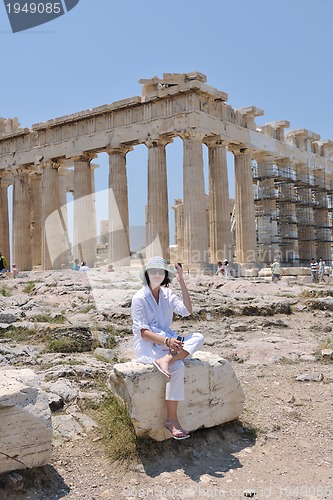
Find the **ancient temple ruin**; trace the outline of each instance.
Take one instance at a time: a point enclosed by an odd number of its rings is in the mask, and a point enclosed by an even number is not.
[[[320,256],[328,263],[331,259],[333,191],[332,161],[333,143],[306,129],[284,131],[290,126],[289,121],[281,120],[258,127],[254,119],[264,113],[254,105],[236,110],[227,102],[227,94],[208,85],[203,74],[197,72],[189,74],[170,74],[139,81],[142,85],[142,97],[134,97],[33,125],[29,128],[20,128],[16,119],[0,119],[0,205],[2,218],[0,241],[0,249],[6,256],[10,255],[9,229],[8,186],[13,185],[11,260],[22,270],[59,268],[68,265],[72,258],[77,257],[93,266],[96,254],[96,234],[93,160],[100,151],[109,154],[109,260],[124,265],[129,264],[130,248],[126,154],[137,145],[145,144],[148,150],[147,259],[157,251],[154,245],[157,239],[164,257],[169,258],[169,233],[166,161],[166,147],[176,136],[183,140],[183,199],[176,202],[177,255],[184,264],[202,266],[227,258],[231,262],[251,267],[270,262],[278,255],[283,265],[296,266],[308,263],[312,256]],[[235,206],[230,210],[226,152],[234,154],[235,186]],[[68,190],[74,194],[74,240],[72,249],[68,237],[66,197]],[[208,148],[209,193],[205,194],[204,177],[203,144]]]

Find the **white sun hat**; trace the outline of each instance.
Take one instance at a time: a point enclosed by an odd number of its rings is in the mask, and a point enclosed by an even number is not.
[[[168,272],[168,276],[170,280],[174,278],[175,276],[175,270],[169,265],[165,259],[159,256],[155,256],[155,257],[150,258],[147,263],[140,271],[140,278],[145,282],[145,278],[144,273],[150,269],[163,269]]]

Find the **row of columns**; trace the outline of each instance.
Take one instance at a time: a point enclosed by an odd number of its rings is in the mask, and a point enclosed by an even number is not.
[[[43,269],[60,268],[73,257],[86,261],[89,266],[93,265],[96,255],[95,199],[92,162],[95,154],[82,154],[71,159],[73,170],[73,185],[70,189],[74,194],[74,248],[72,256],[68,235],[67,200],[68,183],[66,177],[68,172],[61,161],[48,161],[38,165],[24,166],[13,169],[13,257],[18,267],[22,270],[39,266]],[[232,262],[232,245],[226,148],[227,144],[218,138],[205,139],[203,133],[190,133],[184,132],[180,134],[183,141],[183,183],[184,191],[182,229],[183,234],[177,236],[184,241],[182,260],[186,263],[201,265],[225,258]],[[160,253],[169,260],[168,188],[167,183],[166,146],[173,139],[169,137],[160,137],[156,139],[149,138],[146,142],[148,149],[148,194],[146,220],[147,241],[146,258]],[[130,249],[126,155],[133,148],[122,145],[105,150],[109,155],[109,210],[110,232],[109,257],[110,261],[125,265],[129,264]],[[235,157],[236,191],[236,260],[240,263],[252,263],[256,261],[256,233],[252,184],[251,151],[239,148],[233,150]],[[209,206],[207,218],[207,201],[205,192],[202,145],[204,141],[208,148],[209,166]],[[0,194],[1,212],[8,223],[7,185],[3,177],[0,181]],[[9,232],[4,223],[1,228],[2,252],[9,254]]]
[[[66,266],[73,257],[68,232],[67,195],[68,187],[66,179],[68,172],[60,163],[48,161],[35,166],[30,166],[12,169],[11,176],[6,172],[6,177],[0,177],[0,205],[3,222],[1,226],[1,234],[2,252],[9,258],[10,252],[8,218],[8,196],[7,189],[9,184],[13,184],[13,215],[12,260],[20,270],[31,270],[32,268],[55,269]],[[83,156],[73,158],[75,191],[74,192],[74,245],[73,252],[74,256],[93,265],[96,257],[96,243],[95,200],[92,167],[90,163],[93,156]]]

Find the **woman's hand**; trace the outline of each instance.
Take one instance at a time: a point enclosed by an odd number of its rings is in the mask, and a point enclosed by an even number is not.
[[[170,338],[169,341],[169,348],[171,352],[176,352],[176,353],[182,350],[184,344],[183,342],[178,340],[175,338]]]
[[[185,306],[190,314],[192,313],[192,309],[191,300],[188,293],[184,279],[183,275],[183,271],[182,267],[179,263],[175,263],[176,277],[180,285],[182,292],[183,302]]]
[[[176,277],[178,281],[179,282],[183,281],[184,277],[183,279],[183,270],[181,266],[177,263],[175,263]]]

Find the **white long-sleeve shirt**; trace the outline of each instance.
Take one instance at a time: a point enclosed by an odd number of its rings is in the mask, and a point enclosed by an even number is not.
[[[159,292],[159,300],[157,304],[148,286],[143,286],[134,296],[132,300],[132,312],[134,343],[134,349],[136,353],[136,359],[138,362],[151,363],[160,355],[160,345],[156,344],[150,340],[144,339],[141,335],[141,329],[147,329],[162,336],[171,338],[178,335],[170,329],[173,319],[173,313],[183,316],[187,316],[190,314],[183,302],[176,296],[172,290],[166,287],[160,287]]]

